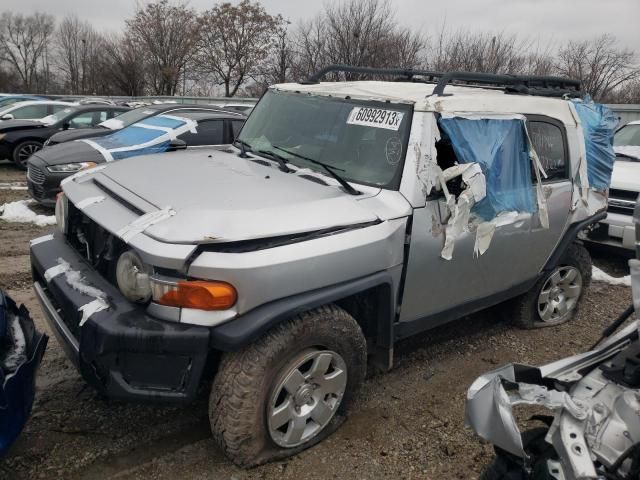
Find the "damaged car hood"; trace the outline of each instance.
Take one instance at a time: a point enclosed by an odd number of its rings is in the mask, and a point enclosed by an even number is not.
[[[619,156],[614,164],[611,182],[611,188],[616,189],[635,192],[640,192],[640,160],[636,160]]]
[[[159,241],[170,243],[223,243],[276,237],[358,225],[379,221],[378,217],[373,210],[362,205],[362,201],[379,193],[380,189],[366,188],[366,192],[357,196],[349,195],[333,185],[322,185],[316,181],[331,183],[330,179],[306,170],[294,173],[284,173],[275,167],[259,164],[264,161],[258,157],[244,159],[229,151],[203,149],[182,152],[178,155],[148,155],[111,163],[96,175],[93,181],[99,183],[101,178],[114,182],[131,194],[158,209],[168,212],[167,218],[145,227],[145,234]],[[305,175],[314,175],[310,181]]]

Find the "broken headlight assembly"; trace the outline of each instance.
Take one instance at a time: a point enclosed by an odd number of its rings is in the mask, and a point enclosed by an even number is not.
[[[138,254],[130,249],[120,255],[116,267],[116,279],[118,287],[122,293],[128,300],[138,303],[146,303],[151,300],[155,303],[166,306],[204,310],[208,311],[229,309],[236,303],[237,293],[234,287],[227,282],[189,279],[178,279],[164,276],[154,275],[150,266],[144,263]]]
[[[73,173],[90,168],[95,167],[97,164],[94,162],[79,162],[77,163],[72,163],[49,166],[48,165],[47,170],[52,173]]]

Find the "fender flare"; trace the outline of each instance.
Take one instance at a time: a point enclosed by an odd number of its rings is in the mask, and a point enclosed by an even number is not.
[[[284,298],[260,306],[226,323],[210,329],[210,343],[212,348],[222,351],[233,351],[241,348],[255,341],[267,331],[277,325],[299,314],[314,308],[344,299],[350,296],[373,288],[382,287],[382,296],[377,320],[377,337],[376,342],[378,346],[392,348],[393,344],[393,323],[395,312],[393,297],[393,280],[391,274],[385,270],[367,276]]]
[[[553,253],[549,258],[544,266],[543,271],[547,271],[553,269],[562,259],[568,248],[575,240],[580,231],[591,225],[596,223],[605,218],[607,215],[606,211],[601,211],[583,220],[570,225],[555,249]]]

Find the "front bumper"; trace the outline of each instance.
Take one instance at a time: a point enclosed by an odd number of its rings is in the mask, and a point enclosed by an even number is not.
[[[66,241],[60,232],[52,236],[34,240],[31,246],[31,259],[35,292],[41,304],[46,319],[68,356],[76,366],[85,380],[100,392],[112,398],[131,400],[154,400],[174,402],[187,402],[193,399],[199,386],[210,349],[210,332],[208,328],[159,320],[149,315],[143,307],[131,303],[111,284],[93,269]],[[52,277],[50,269],[60,264],[59,259],[68,262],[71,270],[80,272],[85,283],[105,293],[109,308],[92,314],[83,325],[79,326],[82,316],[81,308],[96,299],[73,288],[64,273]]]
[[[597,224],[595,228],[587,233],[585,240],[592,243],[630,250],[635,250],[635,227],[633,223],[633,217],[630,215],[608,212],[606,218]]]
[[[54,207],[58,193],[62,191],[60,183],[66,178],[74,174],[72,173],[52,173],[48,171],[47,164],[34,154],[29,160],[28,167],[27,182],[29,194],[40,204],[49,207]]]

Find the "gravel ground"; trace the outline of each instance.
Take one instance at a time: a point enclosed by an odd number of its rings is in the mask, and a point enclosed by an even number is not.
[[[358,406],[345,424],[326,441],[294,458],[246,471],[235,468],[215,447],[210,437],[207,415],[207,394],[203,391],[193,406],[179,407],[128,404],[104,400],[84,384],[52,336],[37,380],[38,394],[32,418],[8,458],[0,462],[0,478],[123,479],[284,479],[367,478],[464,479],[475,478],[492,456],[492,446],[482,444],[463,424],[464,399],[467,388],[479,374],[511,361],[538,364],[583,351],[597,339],[601,331],[631,300],[629,288],[593,282],[583,299],[579,313],[572,323],[555,328],[525,331],[510,326],[494,309],[471,316],[402,343],[396,347],[394,369],[388,373],[371,377],[365,383]],[[39,328],[50,334],[30,287],[28,240],[46,233],[49,229],[0,222],[0,285],[16,300],[29,308]],[[628,273],[625,259],[608,252],[594,252],[594,262],[615,277]],[[0,183],[24,181],[24,174],[0,162]],[[27,197],[26,191],[0,189],[0,204]]]

